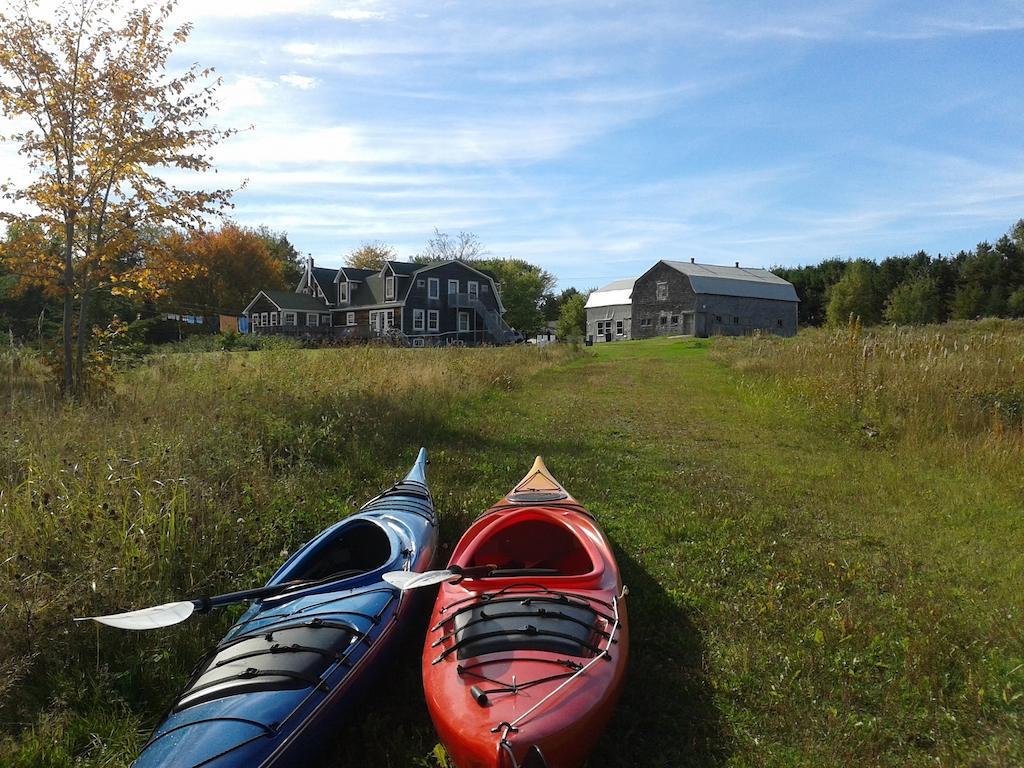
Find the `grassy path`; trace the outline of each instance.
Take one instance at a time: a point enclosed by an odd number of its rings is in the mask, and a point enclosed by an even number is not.
[[[1020,497],[998,479],[931,464],[926,457],[886,453],[861,440],[836,434],[760,382],[743,381],[694,342],[662,341],[602,346],[589,358],[541,373],[516,393],[491,395],[451,416],[444,428],[429,435],[433,452],[432,479],[449,542],[526,469],[533,454],[540,453],[563,483],[595,512],[615,544],[630,592],[633,647],[628,693],[591,766],[1021,764],[1021,713],[1021,562]],[[403,684],[410,705],[386,705],[382,720],[357,725],[345,742],[365,744],[366,755],[347,755],[345,766],[365,760],[403,766],[429,751],[432,738],[412,675]]]

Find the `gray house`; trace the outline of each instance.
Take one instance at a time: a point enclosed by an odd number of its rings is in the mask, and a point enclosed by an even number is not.
[[[330,269],[316,268],[311,257],[295,292],[260,291],[244,311],[255,334],[282,334],[322,340],[335,339],[355,340],[385,337],[414,346],[500,344],[510,343],[518,337],[503,319],[505,311],[497,286],[490,275],[458,260],[423,264],[388,260],[380,270],[350,268]]]
[[[722,266],[695,263],[692,259],[688,262],[662,260],[636,280],[632,292],[632,338],[646,338],[658,335],[690,335],[700,337],[716,335],[748,335],[758,332],[790,336],[797,333],[798,298],[793,284],[764,269]]]
[[[631,326],[632,306],[631,295],[636,278],[630,278],[614,281],[591,293],[586,304],[586,336],[598,342],[630,339],[632,332]]]

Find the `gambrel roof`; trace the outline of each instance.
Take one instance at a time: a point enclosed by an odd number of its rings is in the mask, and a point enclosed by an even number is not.
[[[758,268],[732,267],[666,260],[662,260],[663,263],[687,276],[695,293],[702,294],[745,297],[789,301],[799,301],[793,284],[767,270]]]
[[[637,278],[628,278],[614,281],[592,292],[588,297],[585,308],[590,309],[611,306],[627,305],[631,303],[631,294]]]

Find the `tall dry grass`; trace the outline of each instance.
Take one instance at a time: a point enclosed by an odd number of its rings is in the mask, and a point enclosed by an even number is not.
[[[164,632],[129,635],[72,623],[72,618],[262,583],[290,551],[331,522],[345,516],[410,464],[416,448],[449,427],[462,402],[513,387],[528,376],[573,354],[563,347],[411,350],[384,348],[163,355],[117,377],[112,390],[81,405],[65,405],[54,398],[36,361],[0,359],[0,524],[0,754],[18,749],[24,764],[68,764],[73,756],[102,765],[110,748],[114,765],[133,750],[146,719],[154,716],[203,646],[219,634],[227,620],[186,625]],[[61,744],[62,753],[50,755],[47,744]],[[97,720],[82,724],[82,713],[93,713]]]
[[[1024,321],[986,320],[907,328],[881,326],[863,330],[857,323],[841,329],[808,329],[791,339],[772,337],[724,340],[716,345],[715,354],[741,371],[768,376],[797,393],[808,405],[850,423],[870,437],[926,444],[938,440],[957,445],[984,443],[990,448],[1018,453],[1024,448]]]

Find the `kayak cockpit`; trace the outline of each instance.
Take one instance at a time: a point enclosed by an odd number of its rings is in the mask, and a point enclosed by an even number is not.
[[[294,563],[278,577],[284,576],[289,580],[302,580],[319,581],[337,575],[341,578],[377,570],[392,562],[394,555],[392,539],[384,528],[371,520],[359,519],[340,526],[336,531]]]
[[[538,575],[561,576],[583,576],[595,571],[595,563],[575,532],[559,520],[546,515],[530,516],[520,515],[511,520],[499,519],[492,525],[491,530],[483,531],[476,544],[464,555],[466,566],[497,566],[493,576]]]

